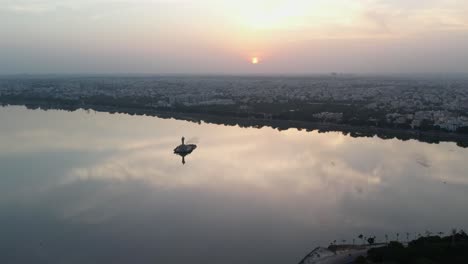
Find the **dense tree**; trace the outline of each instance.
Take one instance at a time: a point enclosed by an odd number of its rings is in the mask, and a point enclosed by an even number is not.
[[[430,235],[432,236],[422,236],[412,241],[410,241],[406,247],[399,242],[393,241],[383,247],[373,248],[368,251],[368,259],[373,263],[392,263],[399,264],[422,263],[448,263],[463,264],[468,263],[468,235],[461,230],[457,232],[454,228],[451,234],[445,237]]]

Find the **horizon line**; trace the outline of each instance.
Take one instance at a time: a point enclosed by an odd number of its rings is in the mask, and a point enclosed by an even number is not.
[[[98,77],[113,76],[140,77],[162,76],[173,77],[210,76],[214,77],[218,76],[231,77],[293,77],[333,76],[337,77],[342,76],[438,76],[445,75],[452,76],[456,75],[459,76],[466,75],[468,78],[468,72],[337,72],[330,71],[331,72],[291,73],[270,73],[266,72],[262,73],[249,73],[245,72],[231,73],[214,72],[180,73],[146,73],[142,72],[112,73],[112,72],[80,73],[76,72],[64,73],[0,73],[0,77],[16,77],[20,76],[27,77],[38,77],[55,76],[59,77],[64,76],[94,76]]]

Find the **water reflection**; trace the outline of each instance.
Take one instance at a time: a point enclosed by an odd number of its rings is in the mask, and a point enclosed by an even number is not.
[[[181,145],[177,146],[174,150],[174,153],[182,157],[182,164],[185,165],[185,157],[193,152],[197,147],[197,145],[193,144],[185,144],[185,137],[182,137],[181,141]]]
[[[451,227],[466,228],[468,213],[465,209],[468,196],[468,179],[466,175],[468,151],[451,143],[432,145],[415,141],[383,140],[376,138],[354,138],[338,133],[322,133],[288,130],[280,132],[271,128],[253,129],[193,123],[147,117],[78,112],[34,111],[19,107],[0,108],[0,169],[0,212],[1,230],[0,248],[9,253],[0,254],[1,263],[107,263],[178,263],[186,261],[193,263],[296,263],[316,245],[327,245],[331,240],[351,239],[362,233],[375,235],[382,240],[384,234],[432,231],[448,231]],[[197,149],[185,166],[180,166],[179,157],[171,153],[180,134],[187,131],[199,140],[203,148]]]

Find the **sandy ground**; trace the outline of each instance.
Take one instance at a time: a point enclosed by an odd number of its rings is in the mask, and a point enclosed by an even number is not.
[[[367,251],[368,250],[352,250],[352,251],[340,253],[337,253],[337,255],[326,257],[322,259],[311,262],[308,264],[342,264],[353,263],[354,260],[358,257],[362,255],[365,256]]]
[[[357,257],[362,256],[366,256],[369,249],[373,247],[379,247],[377,246],[362,246],[364,247],[349,248],[341,250],[336,251],[336,253],[325,248],[316,248],[305,257],[299,264],[345,264],[352,263]]]

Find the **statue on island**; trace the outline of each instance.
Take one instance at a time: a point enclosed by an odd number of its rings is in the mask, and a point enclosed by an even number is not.
[[[182,142],[182,144],[178,146],[174,149],[174,153],[182,157],[182,164],[185,164],[185,156],[186,156],[192,153],[197,147],[197,145],[193,144],[185,144],[185,139],[183,136],[181,140]]]

